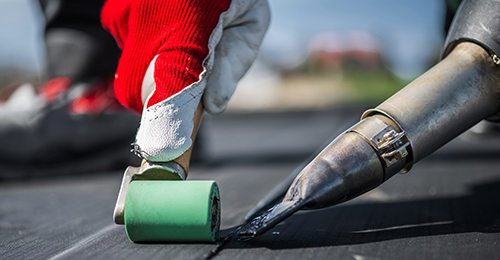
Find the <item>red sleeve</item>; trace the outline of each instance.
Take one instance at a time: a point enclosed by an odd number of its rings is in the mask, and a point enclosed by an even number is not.
[[[166,0],[107,0],[101,14],[101,20],[104,28],[112,34],[123,51],[115,77],[115,93],[118,99],[122,104],[138,113],[142,113],[141,87],[144,75],[152,59],[159,53],[155,66],[156,91],[149,101],[148,107],[166,99],[198,80],[203,69],[202,64],[208,53],[208,45],[209,39],[219,20],[220,15],[229,8],[230,0],[211,1],[205,0],[184,0],[180,1]]]

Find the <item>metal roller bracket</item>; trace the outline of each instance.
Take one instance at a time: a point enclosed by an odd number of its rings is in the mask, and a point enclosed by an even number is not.
[[[124,217],[124,210],[126,194],[130,183],[135,180],[186,180],[186,175],[184,169],[178,164],[174,162],[158,163],[147,162],[139,167],[134,167],[130,166],[126,169],[124,174],[119,192],[118,198],[115,207],[113,217],[115,223],[121,225],[125,224]]]

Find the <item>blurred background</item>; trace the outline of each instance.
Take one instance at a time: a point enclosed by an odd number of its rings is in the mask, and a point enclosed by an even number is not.
[[[438,61],[444,38],[446,6],[443,0],[400,1],[396,0],[339,0],[335,1],[327,0],[300,1],[296,0],[269,0],[272,13],[271,25],[265,38],[257,61],[241,82],[228,108],[229,111],[266,111],[327,108],[340,104],[377,104],[405,85]],[[36,0],[0,0],[0,88],[15,82],[42,82],[46,79],[46,57],[43,37],[44,17]]]

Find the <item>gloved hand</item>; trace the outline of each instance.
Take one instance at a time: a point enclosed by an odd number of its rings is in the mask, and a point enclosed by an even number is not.
[[[115,92],[118,100],[127,107],[142,114],[141,124],[136,137],[135,150],[143,159],[154,162],[163,162],[170,161],[180,156],[192,146],[191,136],[193,129],[193,119],[194,113],[203,95],[203,104],[206,111],[213,114],[222,113],[238,82],[249,68],[256,56],[269,22],[269,8],[266,0],[223,0],[219,1],[197,0],[108,0],[103,7],[101,18],[104,27],[112,34],[123,51],[115,77]]]

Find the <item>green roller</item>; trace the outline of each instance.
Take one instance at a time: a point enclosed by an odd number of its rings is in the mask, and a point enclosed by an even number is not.
[[[133,181],[128,188],[125,203],[125,225],[128,238],[134,242],[214,242],[218,237],[220,222],[220,198],[218,186],[214,181]]]

